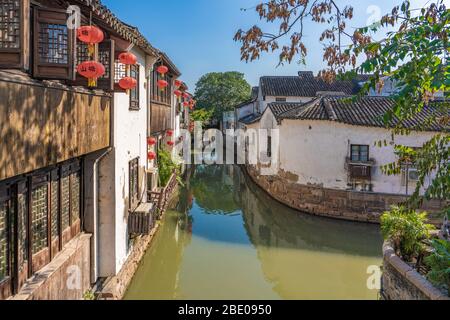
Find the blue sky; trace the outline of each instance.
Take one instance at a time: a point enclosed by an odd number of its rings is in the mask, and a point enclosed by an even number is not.
[[[266,75],[294,75],[300,70],[312,70],[316,72],[322,68],[322,47],[318,40],[320,33],[322,29],[313,24],[307,24],[305,40],[309,50],[306,66],[295,63],[277,68],[278,59],[277,55],[263,55],[259,61],[248,63],[240,62],[240,45],[233,41],[233,36],[239,28],[246,29],[258,22],[258,17],[253,9],[241,12],[241,8],[254,8],[261,0],[130,0],[126,1],[118,0],[102,0],[116,15],[127,23],[137,26],[154,46],[167,53],[183,73],[182,78],[193,92],[197,80],[204,74],[209,72],[236,71],[243,72],[251,85],[257,85],[259,77]],[[389,10],[400,1],[386,0],[338,0],[338,3],[354,5],[355,16],[351,26],[356,27],[366,25],[373,15],[384,14],[385,10]],[[418,5],[428,0],[411,0]]]

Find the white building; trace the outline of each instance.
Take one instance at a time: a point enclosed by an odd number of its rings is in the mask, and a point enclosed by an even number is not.
[[[278,129],[280,139],[279,158],[279,170],[293,179],[296,184],[314,186],[328,189],[362,191],[399,195],[411,194],[415,190],[417,175],[413,167],[408,169],[408,175],[405,173],[399,176],[388,176],[382,173],[381,166],[397,161],[394,149],[391,130],[383,125],[382,117],[393,105],[393,100],[385,97],[365,97],[355,103],[344,97],[321,97],[309,103],[270,103],[258,123],[258,129]],[[395,136],[395,143],[415,148],[419,148],[440,131],[449,130],[434,122],[428,131],[413,131],[408,136]],[[413,129],[427,116],[431,115],[431,109],[427,108],[416,118],[406,123],[409,129]],[[374,146],[379,141],[388,141],[388,146],[382,147]]]
[[[248,122],[252,122],[264,113],[269,104],[277,102],[280,103],[304,103],[312,101],[319,96],[328,94],[331,92],[335,95],[348,95],[353,94],[359,90],[360,84],[358,81],[336,81],[330,84],[317,77],[310,71],[302,71],[296,76],[265,76],[260,78],[259,86],[254,88],[251,100],[236,107],[236,120],[238,123],[236,127],[241,128],[245,127]]]

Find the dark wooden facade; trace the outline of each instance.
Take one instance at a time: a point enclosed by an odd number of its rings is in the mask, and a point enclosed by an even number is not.
[[[110,146],[110,109],[111,99],[108,95],[100,94],[96,95],[58,88],[46,87],[39,83],[21,82],[19,76],[7,76],[5,72],[0,72],[0,134],[0,181],[12,177],[26,173],[106,148]]]

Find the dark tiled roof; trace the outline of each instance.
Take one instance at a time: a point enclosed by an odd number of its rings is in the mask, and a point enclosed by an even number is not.
[[[387,111],[392,109],[395,103],[393,99],[384,97],[364,97],[355,101],[348,97],[324,97],[319,98],[308,104],[298,104],[290,110],[276,116],[279,120],[284,119],[315,120],[323,120],[334,121],[354,125],[373,127],[386,127],[384,123],[383,118]],[[403,128],[432,131],[449,131],[449,126],[440,123],[438,119],[450,115],[448,112],[448,106],[445,108],[437,108],[444,102],[435,102],[424,108],[420,113],[411,118],[403,122]],[[394,128],[399,123],[398,119],[393,119],[389,126]]]
[[[100,20],[113,30],[120,36],[124,39],[134,44],[149,54],[157,56],[159,53],[159,51],[151,45],[147,39],[140,33],[139,29],[130,25],[125,23],[115,16],[115,14],[108,9],[100,0],[72,0],[69,2],[76,2],[77,4],[81,4],[88,8],[93,14],[95,19],[96,18]]]
[[[275,117],[277,118],[283,114],[290,111],[294,109],[296,109],[306,104],[296,103],[280,102],[276,102],[274,103],[270,103],[268,106],[271,110]]]
[[[294,96],[305,97],[316,97],[319,92],[338,92],[349,95],[356,93],[359,89],[356,81],[335,81],[332,83],[328,83],[319,78],[315,77],[311,72],[304,72],[297,76],[265,76],[260,79],[260,83],[263,96],[271,96],[290,97]]]
[[[251,114],[251,115],[244,117],[238,121],[244,124],[252,124],[257,122],[261,119],[262,115],[260,114]]]

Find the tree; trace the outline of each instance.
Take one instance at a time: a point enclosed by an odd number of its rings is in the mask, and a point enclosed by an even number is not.
[[[197,103],[197,108],[212,111],[212,118],[216,120],[221,120],[224,112],[233,110],[234,107],[247,100],[251,97],[251,87],[244,78],[244,74],[237,72],[226,72],[222,73],[209,73],[201,77],[196,85],[195,96]]]
[[[198,122],[206,123],[210,121],[213,113],[213,110],[199,109],[197,109],[190,114],[191,122],[195,122],[200,121]]]
[[[290,63],[297,57],[302,63],[307,54],[307,47],[304,41],[305,22],[310,18],[315,24],[323,25],[324,29],[319,40],[324,46],[323,58],[327,67],[318,74],[331,83],[336,77],[348,77],[357,74],[371,74],[370,79],[359,95],[365,95],[370,89],[381,90],[385,77],[389,77],[396,83],[398,90],[393,97],[396,102],[383,118],[387,127],[395,116],[397,120],[390,143],[394,144],[399,160],[384,167],[384,172],[388,174],[399,174],[403,164],[402,160],[406,158],[417,166],[419,174],[419,182],[415,191],[408,204],[408,209],[418,209],[424,200],[435,199],[449,200],[450,196],[450,170],[449,153],[450,137],[447,132],[436,136],[425,144],[422,149],[415,150],[395,143],[396,136],[410,134],[409,130],[404,129],[403,123],[415,116],[435,99],[437,92],[444,92],[445,101],[439,104],[438,109],[430,119],[424,119],[423,123],[415,129],[424,130],[433,121],[448,127],[450,123],[449,109],[450,69],[450,10],[446,8],[443,0],[436,0],[421,8],[411,8],[410,1],[404,1],[373,25],[354,29],[348,28],[348,23],[353,17],[353,7],[339,7],[334,0],[270,0],[258,5],[256,9],[262,21],[279,25],[279,32],[275,34],[265,32],[256,25],[246,31],[238,30],[234,39],[241,43],[241,58],[246,61],[258,60],[263,52],[279,52],[279,63]],[[382,35],[382,40],[375,40],[385,26],[395,30]],[[426,177],[434,176],[431,185],[425,186]],[[424,197],[419,192],[424,186],[426,190]],[[286,44],[279,46],[282,39],[288,39]],[[364,61],[360,66],[356,61]]]

